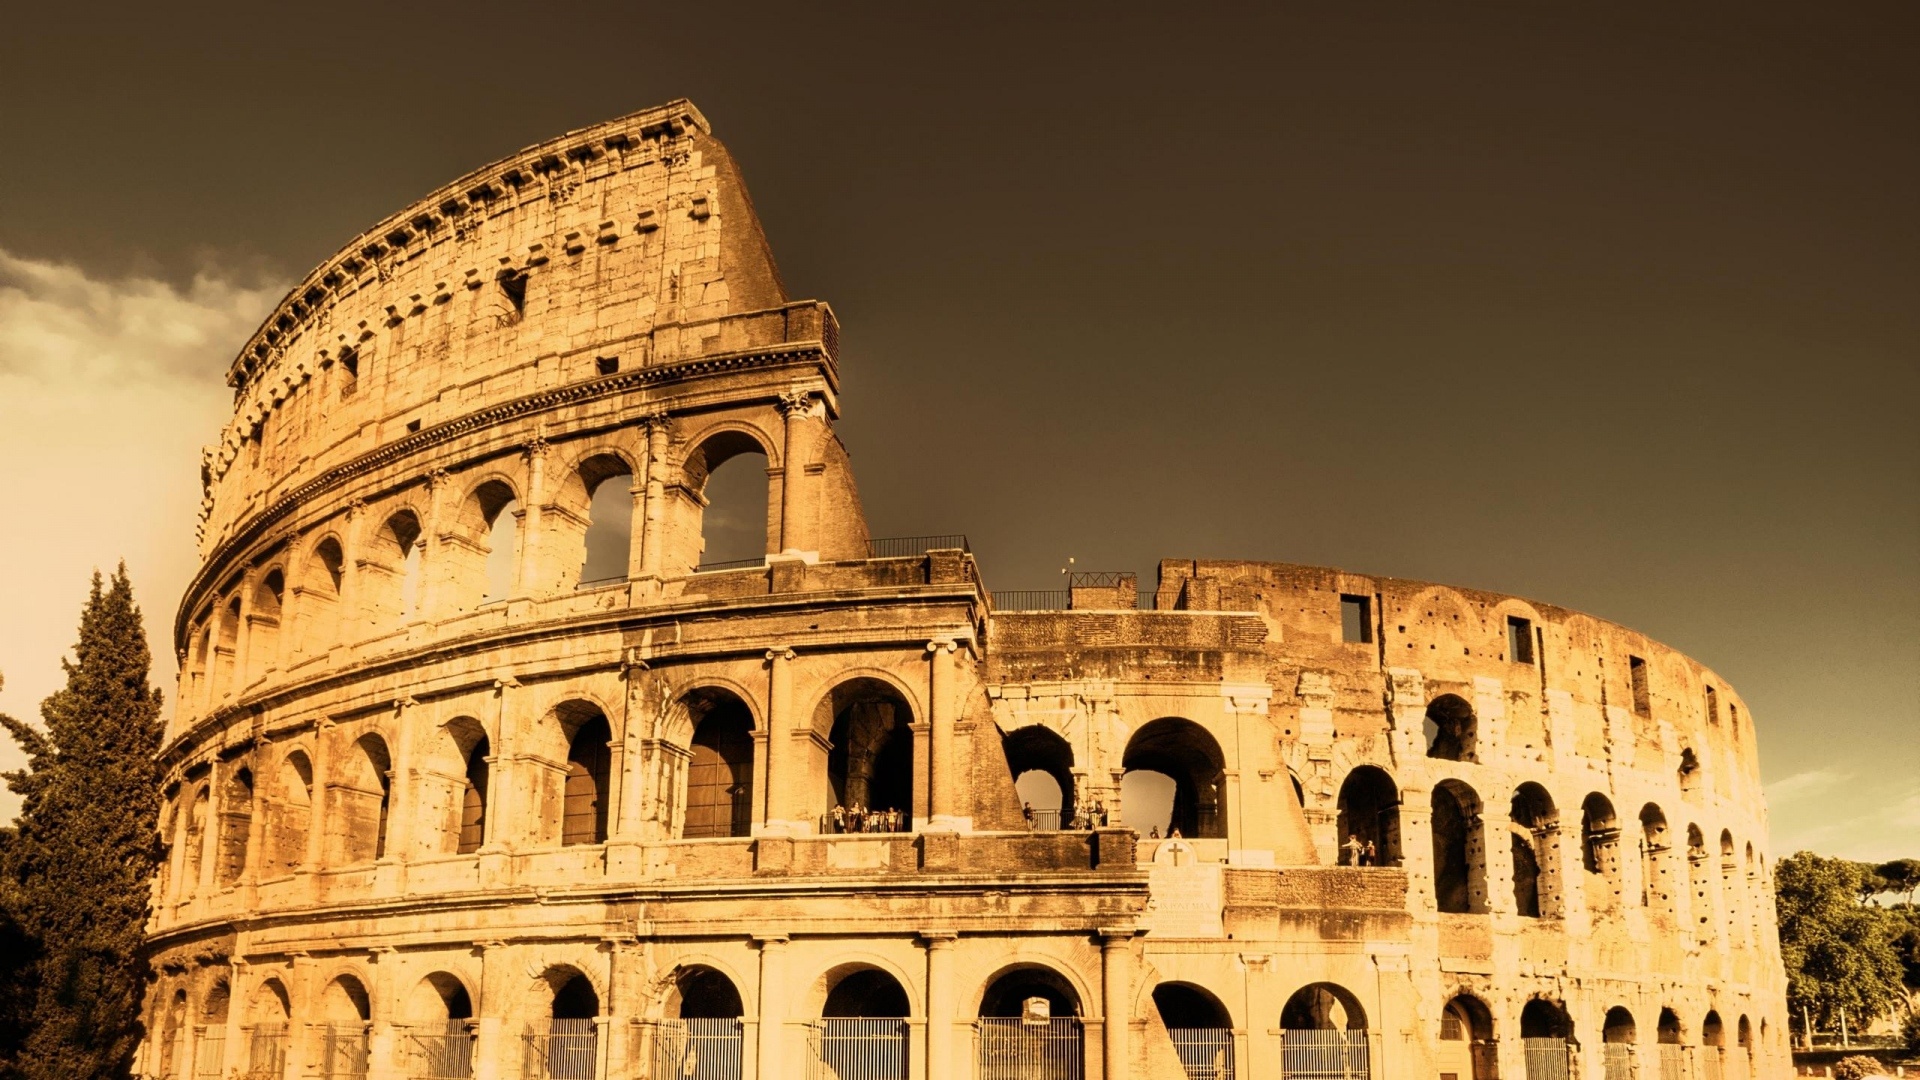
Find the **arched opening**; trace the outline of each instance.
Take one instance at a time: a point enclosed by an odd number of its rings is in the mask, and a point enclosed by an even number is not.
[[[1517,788],[1510,807],[1510,844],[1512,855],[1514,895],[1517,913],[1524,917],[1559,917],[1561,913],[1559,870],[1559,839],[1557,810],[1548,792],[1538,784],[1529,782]]]
[[[1608,1010],[1603,1021],[1603,1064],[1606,1080],[1634,1080],[1634,1045],[1637,1041],[1637,1027],[1631,1012],[1624,1007],[1617,1006]]]
[[[709,438],[687,456],[685,467],[687,491],[698,496],[693,500],[700,546],[695,565],[718,568],[732,564],[761,561],[778,544],[769,497],[768,457],[758,441],[742,432],[722,432]]]
[[[247,1041],[247,1067],[253,1073],[269,1076],[282,1076],[285,1072],[290,1015],[289,998],[285,988],[277,979],[268,979],[255,989],[248,1002],[244,1034]]]
[[[1582,805],[1582,853],[1587,903],[1591,910],[1612,910],[1620,904],[1619,826],[1611,802],[1602,794],[1595,792],[1588,795]]]
[[[1476,761],[1477,721],[1472,706],[1464,699],[1454,694],[1444,694],[1434,699],[1426,710],[1423,727],[1428,757],[1463,762]]]
[[[745,1014],[740,995],[731,978],[710,967],[695,965],[677,971],[666,1009],[668,1018],[661,1021],[656,1032],[653,1077],[704,1080],[734,1080],[742,1075],[743,1028],[741,1017]]]
[[[329,648],[339,640],[340,603],[345,561],[339,540],[328,536],[316,545],[301,568],[295,586],[299,619],[288,629],[298,633],[293,645],[302,654],[316,653]]]
[[[1526,1004],[1521,1013],[1521,1035],[1527,1080],[1564,1080],[1568,1077],[1579,1075],[1572,1038],[1572,1024],[1563,1006],[1557,1003],[1535,998]]]
[[[1697,943],[1704,945],[1712,944],[1714,935],[1713,880],[1703,834],[1698,824],[1689,824],[1687,837],[1690,892],[1692,896],[1692,913]]]
[[[683,699],[694,725],[686,776],[686,808],[681,836],[688,839],[746,837],[752,833],[754,749],[752,713],[738,697],[724,690],[702,689]]]
[[[514,592],[518,563],[521,512],[521,504],[514,490],[505,481],[494,479],[479,485],[469,497],[460,515],[459,556],[454,574],[460,579],[456,588],[464,609],[505,601]]]
[[[487,841],[486,828],[490,778],[491,743],[482,725],[472,717],[459,717],[447,724],[446,733],[453,759],[459,766],[458,778],[453,784],[448,827],[450,844],[443,844],[442,850],[450,850],[456,854],[473,854]]]
[[[409,509],[394,514],[384,522],[375,539],[371,558],[362,567],[387,579],[379,589],[370,588],[362,592],[377,623],[383,628],[395,622],[411,619],[418,613],[421,596],[422,528],[416,515]]]
[[[337,775],[330,785],[333,801],[329,830],[335,846],[335,865],[347,865],[368,862],[385,857],[387,850],[387,832],[390,797],[391,760],[384,740],[376,734],[368,734],[361,737],[346,754]]]
[[[1643,905],[1653,912],[1657,920],[1665,920],[1670,926],[1675,914],[1675,896],[1668,824],[1662,810],[1652,802],[1644,805],[1638,817],[1642,826]]]
[[[1149,808],[1139,808],[1127,792],[1126,778],[1137,772],[1155,773],[1172,781],[1173,790],[1164,821],[1166,836],[1225,839],[1228,833],[1225,809],[1225,759],[1216,740],[1203,727],[1186,718],[1168,717],[1149,722],[1132,735],[1123,754],[1122,822],[1145,835],[1161,822],[1158,802]]]
[[[1720,901],[1723,918],[1724,932],[1728,941],[1737,941],[1740,935],[1741,911],[1743,897],[1740,885],[1740,870],[1735,842],[1729,830],[1723,830],[1720,839]]]
[[[1284,1080],[1321,1080],[1330,1076],[1344,1080],[1370,1080],[1370,1050],[1365,1014],[1357,998],[1345,988],[1331,983],[1314,983],[1299,989],[1288,999],[1281,1013],[1282,1065]]]
[[[1189,1080],[1231,1080],[1235,1076],[1233,1025],[1227,1010],[1213,994],[1193,984],[1171,981],[1155,986],[1152,996],[1156,1011],[1172,1042]]]
[[[224,1074],[226,1030],[231,1004],[229,983],[224,979],[220,979],[212,984],[202,1002],[197,1022],[192,1076],[198,1077],[216,1077]]]
[[[596,1019],[600,1014],[599,996],[591,983],[582,973],[561,967],[548,972],[545,978],[552,990],[549,1016],[543,1021],[531,1021],[527,1038],[529,1075],[556,1080],[592,1080],[596,1076],[598,1039]]]
[[[223,886],[232,885],[240,879],[247,865],[253,813],[254,784],[251,771],[240,767],[229,775],[223,788],[220,813],[220,833],[218,840],[217,882]]]
[[[285,589],[285,576],[278,567],[266,573],[255,587],[248,627],[248,670],[242,681],[247,686],[278,665],[279,637]]]
[[[837,685],[820,706],[832,712],[827,767],[829,786],[827,812],[835,832],[898,832],[912,829],[914,763],[911,708],[893,687],[877,679],[859,678]]]
[[[179,1067],[188,1019],[187,992],[183,987],[175,990],[168,1001],[161,1030],[157,1076],[172,1077],[178,1075]]]
[[[329,982],[322,994],[321,1075],[325,1080],[362,1080],[368,1073],[370,1003],[364,985],[352,975],[342,975]]]
[[[1392,778],[1382,769],[1372,766],[1359,766],[1348,773],[1340,789],[1337,808],[1337,830],[1340,865],[1366,865],[1397,866],[1401,863],[1400,798]]]
[[[584,496],[586,523],[582,540],[582,560],[577,578],[579,585],[585,586],[626,579],[629,575],[633,502],[633,476],[627,463],[616,456],[603,454],[591,457],[580,464],[576,477],[578,496]]]
[[[908,998],[903,987],[889,973],[868,967],[857,967],[840,974],[830,985],[819,1021],[810,1033],[811,1056],[823,1064],[839,1077],[867,1077],[876,1080],[904,1080],[908,1075]]]
[[[1437,1045],[1438,1071],[1443,1076],[1470,1077],[1474,1080],[1493,1080],[1496,1074],[1497,1057],[1493,1040],[1492,1016],[1485,1003],[1469,994],[1458,994],[1443,1007],[1440,1022],[1440,1038]]]
[[[1016,796],[1021,802],[1023,819],[1028,828],[1038,831],[1057,830],[1070,818],[1069,808],[1076,805],[1072,749],[1060,735],[1046,727],[1028,726],[1002,736],[1002,746],[1014,784]]]
[[[606,841],[611,772],[611,728],[605,716],[594,706],[571,702],[559,710],[562,731],[568,736],[567,772],[564,781],[560,839],[563,846],[600,844]]]
[[[185,823],[182,843],[184,848],[183,879],[180,885],[180,895],[184,897],[199,894],[207,821],[210,812],[210,795],[208,786],[202,785],[195,791]]]
[[[466,1078],[472,1076],[474,1047],[476,1036],[471,997],[465,985],[457,977],[445,972],[435,972],[426,976],[416,985],[409,1002],[408,1015],[412,1022],[402,1043],[410,1059],[408,1076],[430,1078]]]
[[[1431,817],[1435,894],[1438,910],[1444,913],[1484,913],[1488,910],[1485,877],[1484,831],[1478,796],[1466,785],[1456,780],[1445,780],[1432,790]]]
[[[294,872],[305,862],[311,816],[312,782],[311,764],[303,751],[293,750],[282,759],[276,771],[275,791],[278,798],[269,802],[266,836],[270,852],[269,872],[277,876]]]
[[[1657,1046],[1660,1080],[1686,1080],[1689,1074],[1685,1031],[1676,1013],[1670,1008],[1663,1008],[1659,1015],[1657,1030]]]
[[[1736,1028],[1736,1036],[1741,1058],[1744,1062],[1744,1075],[1751,1078],[1755,1067],[1755,1056],[1752,1027],[1747,1015],[1743,1014],[1738,1017]]]
[[[236,663],[241,622],[241,605],[239,596],[232,596],[226,602],[219,616],[214,658],[215,668],[214,683],[216,698],[232,697],[240,688]]]

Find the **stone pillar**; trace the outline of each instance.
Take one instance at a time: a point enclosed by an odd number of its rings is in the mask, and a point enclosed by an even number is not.
[[[428,476],[428,498],[427,519],[421,523],[421,535],[416,539],[421,551],[414,609],[408,621],[432,621],[441,617],[449,605],[445,602],[452,582],[443,580],[442,566],[445,543],[436,544],[431,541],[444,535],[451,518],[446,502],[452,490],[451,478],[447,469],[435,469]]]
[[[804,426],[813,408],[813,391],[795,388],[781,397],[779,406],[785,418],[784,443],[781,466],[781,553],[791,555],[817,555],[817,544],[807,521],[811,509],[805,467],[806,434]]]
[[[237,698],[251,682],[250,669],[252,651],[250,646],[253,615],[253,596],[258,580],[258,568],[249,567],[243,575],[239,587],[239,609],[237,620],[232,682],[226,691]]]
[[[248,1049],[243,1046],[246,1031],[245,1018],[254,988],[254,980],[248,962],[238,956],[229,958],[229,993],[227,1018],[224,1027],[223,1059],[220,1068],[220,1076],[225,1077],[247,1065]]]
[[[662,572],[666,506],[667,458],[671,422],[667,414],[661,410],[647,418],[645,479],[644,483],[640,573],[643,577],[658,579]]]
[[[929,721],[931,726],[931,750],[929,776],[931,819],[928,827],[938,830],[966,830],[971,828],[971,816],[960,814],[961,773],[955,747],[957,643],[950,639],[937,639],[926,646],[931,656],[930,669]]]
[[[416,790],[418,785],[413,766],[417,703],[412,697],[402,697],[394,701],[394,719],[388,787],[388,816],[382,863],[403,863],[411,860],[415,853],[413,846],[419,840],[415,819]]]
[[[955,1080],[967,1074],[955,1059],[955,999],[953,947],[958,933],[951,930],[924,930],[920,935],[925,943],[927,966],[926,1080]]]
[[[288,988],[290,1000],[285,1063],[287,1080],[298,1080],[309,1072],[318,1072],[322,1064],[320,1038],[326,1028],[323,1020],[315,1019],[323,1015],[317,966],[309,953],[297,952],[291,955],[292,970]]]
[[[311,873],[325,866],[327,856],[326,840],[328,833],[329,800],[328,787],[330,780],[332,749],[332,733],[336,725],[331,719],[321,718],[315,722],[315,735],[311,746],[312,784],[309,802],[309,820],[305,854],[301,872]]]
[[[1099,931],[1102,951],[1104,1043],[1102,1076],[1107,1080],[1127,1080],[1130,1076],[1130,1004],[1132,997],[1132,941],[1136,932],[1133,928],[1103,929]]]
[[[642,731],[642,724],[649,727],[645,713],[646,703],[640,699],[642,675],[647,666],[630,651],[622,664],[622,714],[612,753],[609,815],[608,874],[630,878],[641,873],[641,852],[640,815],[644,805],[645,779],[657,754],[643,751],[652,746],[651,731]]]
[[[1435,875],[1435,854],[1433,849],[1430,793],[1425,789],[1403,788],[1401,792],[1400,820],[1402,865],[1408,876],[1408,898],[1418,911],[1433,913],[1438,911]]]
[[[1484,864],[1487,895],[1484,910],[1496,913],[1513,914],[1517,911],[1514,884],[1511,821],[1508,809],[1488,802],[1483,808],[1480,816],[1483,839]]]
[[[783,1052],[784,1023],[788,1009],[786,998],[786,950],[789,939],[785,934],[755,935],[755,941],[760,945],[759,1024],[757,1053],[758,1061],[758,1080],[777,1080],[790,1074],[789,1064]]]
[[[364,500],[356,499],[348,506],[342,546],[341,580],[339,594],[339,615],[335,622],[335,640],[326,644],[330,650],[355,643],[364,637],[367,628],[364,616],[360,609],[361,575],[359,564],[365,544],[362,535],[366,525],[367,507]]]
[[[768,835],[792,835],[796,830],[794,817],[795,796],[788,790],[796,773],[792,678],[791,666],[796,654],[791,648],[776,648],[766,653],[769,666],[768,729],[765,808],[763,832]]]
[[[639,989],[641,974],[636,938],[629,936],[607,938],[605,942],[609,965],[607,985],[610,989],[610,1002],[601,1008],[611,1019],[601,1041],[606,1047],[606,1065],[600,1075],[604,1077],[627,1077],[643,1073],[635,1026],[627,1018],[638,1017],[642,1007]]]
[[[373,976],[373,984],[370,990],[369,1080],[404,1080],[405,1071],[400,1052],[405,1031],[397,1031],[393,1022],[395,985],[395,950],[389,946],[372,950],[369,961]]]
[[[474,945],[480,956],[481,980],[479,1000],[474,1002],[476,1041],[474,1052],[474,1080],[501,1080],[518,1075],[518,1070],[508,1057],[516,1047],[515,1033],[507,1030],[505,1017],[513,972],[505,943],[498,941],[480,941]]]
[[[545,464],[550,445],[543,436],[534,436],[522,451],[527,464],[527,483],[522,522],[519,565],[515,575],[515,595],[519,597],[535,597],[545,595],[551,582],[551,574],[544,577],[540,574],[543,532],[542,507],[546,499]]]
[[[519,741],[508,700],[509,693],[519,687],[517,680],[510,677],[494,683],[495,705],[490,737],[488,804],[485,809],[483,842],[477,852],[480,877],[483,887],[495,887],[506,884],[511,874],[510,855],[516,845],[511,823],[516,820],[519,771],[516,762],[516,752]]]

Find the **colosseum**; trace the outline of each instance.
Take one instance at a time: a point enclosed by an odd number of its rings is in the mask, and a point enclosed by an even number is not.
[[[1739,694],[1704,666],[1621,625],[1508,595],[1282,563],[1166,559],[1147,589],[1131,574],[1075,574],[1059,592],[991,592],[963,536],[871,538],[843,443],[838,321],[826,303],[787,297],[736,163],[689,102],[678,101],[539,144],[446,185],[355,238],[290,292],[233,362],[234,418],[203,458],[202,564],[173,624],[181,670],[159,829],[169,852],[154,894],[144,1074],[171,1078],[987,1080],[1782,1077],[1791,1069],[1755,729]]]

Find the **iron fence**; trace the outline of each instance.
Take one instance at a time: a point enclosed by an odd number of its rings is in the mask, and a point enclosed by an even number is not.
[[[1630,1043],[1603,1043],[1603,1065],[1605,1080],[1635,1080],[1632,1047]]]
[[[1573,1072],[1571,1060],[1572,1047],[1564,1038],[1538,1037],[1521,1039],[1527,1080],[1569,1080]]]
[[[545,1022],[546,1032],[539,1031],[537,1026],[531,1026],[525,1037],[524,1080],[594,1080],[597,1075],[598,1041],[595,1023],[590,1019],[553,1019]]]
[[[970,552],[968,540],[965,534],[941,534],[935,535],[870,539],[867,543],[868,558],[917,557],[933,550],[957,549]]]
[[[1234,1080],[1234,1042],[1231,1029],[1222,1028],[1169,1028],[1168,1032],[1189,1080]]]
[[[764,568],[766,564],[765,555],[751,558],[719,561],[708,563],[702,563],[695,568],[695,573],[704,573],[728,571],[755,568]]]
[[[1282,1069],[1285,1080],[1370,1080],[1370,1050],[1366,1032],[1358,1030],[1308,1030],[1290,1029],[1282,1032]]]
[[[1081,1021],[1070,1016],[1030,1021],[1023,1018],[981,1018],[976,1025],[978,1080],[1080,1080],[1084,1074],[1084,1035]]]
[[[1069,609],[1071,602],[1071,590],[996,590],[991,593],[992,604],[995,609],[1005,611],[1040,611]]]
[[[364,1026],[355,1025],[348,1027],[334,1027],[326,1029],[321,1036],[322,1077],[326,1080],[364,1080],[368,1073],[369,1057],[369,1032]]]
[[[468,1030],[464,1022],[452,1021],[443,1033],[408,1033],[405,1045],[408,1080],[470,1080],[473,1072],[474,1034]]]
[[[815,1022],[809,1029],[809,1080],[908,1080],[908,1025],[904,1019],[848,1018],[827,1018]]]
[[[288,1041],[288,1032],[285,1025],[258,1025],[243,1029],[248,1045],[248,1071],[274,1076],[284,1075]]]
[[[1701,1074],[1702,1080],[1724,1080],[1727,1071],[1725,1067],[1725,1052],[1723,1048],[1708,1046],[1700,1051]]]
[[[653,1080],[740,1080],[743,1073],[743,1024],[739,1018],[691,1018],[661,1020],[656,1023],[653,1051]]]
[[[193,1066],[190,1074],[196,1078],[216,1078],[224,1076],[225,1027],[208,1025],[196,1028],[196,1035]]]
[[[1062,811],[1058,809],[1033,809],[1027,825],[1031,831],[1042,832],[1057,831],[1061,830]]]
[[[1687,1047],[1681,1044],[1662,1043],[1657,1046],[1659,1074],[1660,1080],[1687,1080],[1686,1053]]]

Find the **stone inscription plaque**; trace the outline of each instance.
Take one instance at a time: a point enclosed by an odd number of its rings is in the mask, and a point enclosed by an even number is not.
[[[1222,867],[1218,864],[1193,864],[1179,865],[1155,863],[1148,872],[1152,901],[1149,919],[1149,936],[1193,938],[1221,938],[1225,935],[1222,914],[1223,896]]]

